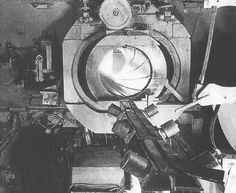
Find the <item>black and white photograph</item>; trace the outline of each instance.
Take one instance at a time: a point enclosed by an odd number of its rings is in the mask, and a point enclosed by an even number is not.
[[[0,0],[0,193],[220,193],[236,193],[236,0]]]

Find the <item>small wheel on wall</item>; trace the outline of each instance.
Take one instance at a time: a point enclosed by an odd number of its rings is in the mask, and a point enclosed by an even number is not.
[[[54,113],[49,112],[45,112],[36,116],[31,123],[31,125],[44,130],[44,133],[48,135],[52,133],[55,133],[57,129],[62,127],[64,124],[64,122],[62,118],[58,115]]]

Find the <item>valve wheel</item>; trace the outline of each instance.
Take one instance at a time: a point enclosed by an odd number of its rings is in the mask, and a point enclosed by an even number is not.
[[[55,129],[64,125],[64,122],[62,118],[56,114],[52,113],[44,113],[40,114],[35,118],[34,119],[31,123],[32,126],[35,126],[40,128],[44,130],[44,133],[48,135],[52,133]]]

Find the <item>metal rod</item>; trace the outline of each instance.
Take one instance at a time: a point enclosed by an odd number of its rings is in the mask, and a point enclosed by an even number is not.
[[[177,113],[181,113],[190,108],[198,104],[199,104],[200,101],[204,99],[204,98],[208,96],[209,95],[205,96],[199,99],[188,104],[178,108],[174,111]]]
[[[216,19],[217,11],[217,7],[214,7],[213,9],[214,13],[213,11],[212,21],[211,21],[209,33],[208,38],[206,50],[204,61],[201,73],[199,79],[200,84],[203,84],[205,79],[205,76],[208,65],[210,53],[213,39],[214,32],[214,28]]]

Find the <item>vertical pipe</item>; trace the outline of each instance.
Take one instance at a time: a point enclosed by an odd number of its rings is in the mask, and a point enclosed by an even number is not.
[[[49,41],[47,41],[45,42],[46,46],[46,59],[47,73],[53,72],[52,71],[52,49],[51,42]]]

